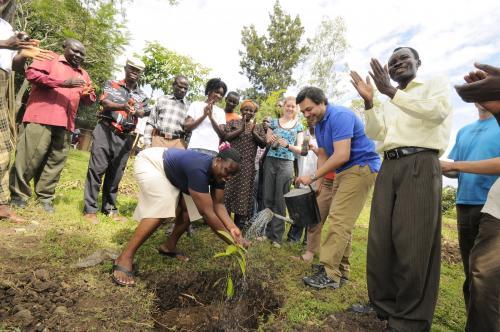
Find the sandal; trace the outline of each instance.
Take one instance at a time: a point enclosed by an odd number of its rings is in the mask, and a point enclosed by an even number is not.
[[[158,253],[162,256],[170,258],[175,258],[183,262],[187,262],[191,259],[189,257],[180,252],[175,251],[171,252],[168,252],[162,249],[163,248],[158,248]]]
[[[132,271],[127,270],[127,269],[119,265],[115,264],[113,264],[111,274],[111,278],[114,283],[119,286],[122,286],[131,287],[135,285],[135,282],[133,278],[137,273],[135,267],[134,267]],[[134,283],[131,284],[125,283],[118,279],[114,274],[115,270],[123,273],[129,277],[131,277],[134,282]]]
[[[301,256],[289,256],[293,259],[292,260],[303,263],[308,263],[306,264],[312,263],[313,259],[309,260],[305,260],[303,256],[304,255],[299,255]]]

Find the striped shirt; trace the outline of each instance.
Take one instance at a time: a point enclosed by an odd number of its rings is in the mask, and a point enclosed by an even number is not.
[[[187,114],[188,106],[184,99],[180,100],[176,99],[173,95],[168,95],[159,97],[156,104],[147,121],[144,136],[144,144],[147,146],[151,145],[153,128],[159,131],[163,134],[167,133],[172,134],[177,134],[184,135],[183,125]]]

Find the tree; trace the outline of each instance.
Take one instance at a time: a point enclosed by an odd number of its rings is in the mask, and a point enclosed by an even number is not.
[[[341,62],[344,58],[349,45],[345,36],[346,26],[342,17],[337,17],[333,20],[324,16],[321,22],[317,29],[315,36],[312,40],[310,46],[310,52],[304,63],[302,77],[300,81],[302,85],[311,85],[322,89],[328,98],[338,99],[345,92],[341,86],[342,76],[347,75],[348,69],[348,65],[342,65]]]
[[[162,90],[164,94],[169,94],[171,91],[173,80],[177,75],[183,75],[187,77],[189,84],[188,99],[192,100],[197,97],[203,94],[206,81],[210,69],[199,64],[193,61],[193,59],[187,56],[181,55],[164,47],[157,42],[147,42],[142,59],[146,66],[142,79],[142,84],[149,84],[153,90]]]
[[[273,91],[268,94],[265,99],[262,100],[259,106],[259,110],[256,115],[256,120],[259,124],[266,116],[270,116],[273,118],[279,118],[281,114],[281,107],[278,106],[278,102],[281,100],[281,96],[287,91],[283,89],[281,90]]]
[[[298,14],[294,19],[288,14],[283,11],[278,1],[275,2],[273,10],[273,14],[269,14],[270,23],[267,29],[267,35],[259,35],[256,30],[254,25],[244,27],[242,31],[242,43],[245,49],[244,51],[238,51],[241,57],[240,66],[243,71],[239,73],[246,75],[252,84],[256,95],[250,96],[259,100],[264,96],[270,92],[285,89],[296,83],[292,77],[292,71],[308,52],[307,46],[300,44],[304,30]],[[249,90],[249,94],[253,91]]]

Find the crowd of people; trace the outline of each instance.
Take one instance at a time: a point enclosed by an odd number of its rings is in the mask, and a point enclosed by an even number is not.
[[[260,107],[255,100],[244,100],[217,77],[206,82],[204,101],[188,102],[189,80],[181,75],[174,78],[171,95],[160,96],[152,103],[138,84],[146,65],[134,56],[126,61],[123,80],[111,80],[106,83],[98,100],[90,77],[81,66],[85,58],[85,46],[76,39],[66,39],[63,44],[63,55],[38,49],[38,43],[13,30],[7,22],[0,20],[0,218],[23,222],[10,206],[24,209],[32,195],[32,179],[36,200],[48,214],[54,212],[54,195],[75,131],[75,120],[79,104],[100,103],[98,122],[92,134],[93,140],[83,194],[83,218],[91,224],[99,223],[98,211],[117,221],[124,221],[117,208],[118,189],[133,146],[132,134],[140,118],[145,118],[144,148],[134,160],[134,175],[139,185],[138,203],[133,216],[139,223],[132,237],[113,265],[112,280],[120,286],[135,285],[135,252],[162,223],[173,218],[174,226],[167,240],[157,249],[160,255],[185,261],[190,258],[176,250],[177,241],[189,228],[191,221],[202,219],[224,241],[221,231],[227,231],[238,244],[249,246],[243,235],[257,211],[268,208],[278,215],[286,215],[285,195],[293,187],[314,186],[321,222],[306,229],[292,225],[286,236],[284,220],[274,217],[259,240],[268,242],[280,249],[283,240],[306,243],[306,250],[295,261],[312,263],[315,255],[319,254],[319,264],[315,265],[314,273],[303,278],[304,284],[312,288],[334,290],[349,284],[353,228],[373,189],[367,249],[367,276],[369,303],[351,307],[357,313],[376,312],[378,317],[387,321],[387,331],[430,331],[439,288],[441,251],[441,207],[442,175],[458,178],[457,212],[459,241],[465,276],[463,291],[467,312],[467,331],[500,331],[500,273],[500,143],[496,140],[500,135],[500,68],[482,65],[465,76],[466,84],[455,87],[458,93],[466,102],[476,102],[480,120],[461,129],[449,157],[455,162],[439,161],[449,143],[452,119],[451,90],[444,76],[422,81],[416,75],[422,62],[417,51],[410,47],[396,47],[385,66],[376,59],[370,61],[370,74],[364,79],[356,71],[351,71],[352,85],[365,103],[364,121],[348,108],[333,104],[318,87],[304,87],[296,97],[288,96],[281,101],[281,114],[275,118],[265,117],[261,123],[255,120]],[[8,76],[13,68],[25,76],[31,87],[15,148],[15,158],[9,171],[11,146],[5,97]],[[389,100],[375,106],[373,85]],[[35,59],[25,70],[25,61],[30,58]],[[102,186],[102,201],[99,208],[98,195]]]

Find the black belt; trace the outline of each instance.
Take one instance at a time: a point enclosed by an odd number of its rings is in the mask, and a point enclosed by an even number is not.
[[[182,135],[178,134],[174,134],[165,132],[162,132],[158,130],[157,129],[154,135],[157,136],[159,136],[164,138],[168,140],[178,139],[182,138]]]
[[[101,120],[100,122],[104,124],[106,126],[114,133],[119,136],[123,137],[127,136],[130,132],[124,132],[119,130],[111,124],[111,122],[107,120]]]
[[[426,148],[416,147],[400,147],[398,148],[393,149],[385,151],[384,152],[384,159],[392,160],[395,159],[399,159],[403,157],[417,153],[428,151],[438,153],[438,150]]]

